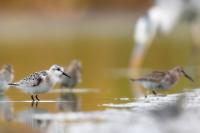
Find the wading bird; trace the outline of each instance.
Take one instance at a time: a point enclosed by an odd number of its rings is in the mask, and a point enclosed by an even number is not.
[[[151,73],[140,78],[136,79],[131,79],[131,81],[137,82],[143,85],[146,89],[150,89],[155,96],[156,94],[156,90],[165,90],[169,89],[178,82],[181,77],[181,76],[185,76],[187,78],[191,81],[193,82],[193,79],[184,71],[182,67],[178,66],[168,71],[154,71]]]
[[[138,76],[140,73],[140,69],[139,69],[142,65],[145,58],[147,52],[153,42],[153,41],[158,34],[165,35],[166,35],[173,31],[174,28],[180,24],[186,22],[186,23],[189,28],[189,32],[191,36],[192,44],[192,50],[191,57],[192,57],[189,63],[193,66],[195,66],[197,61],[197,52],[200,42],[200,40],[198,36],[200,32],[200,26],[198,22],[200,22],[198,19],[200,14],[200,4],[199,0],[154,0],[154,3],[152,7],[147,11],[145,15],[141,16],[137,21],[135,25],[134,32],[134,47],[132,53],[130,62],[131,66],[131,68],[134,68],[134,76]],[[141,93],[139,89],[138,90],[134,89],[136,95],[140,95],[140,93]],[[195,71],[194,76],[197,75]],[[133,87],[137,89],[137,86]]]
[[[34,96],[39,102],[39,99],[37,95],[43,93],[47,92],[58,82],[60,82],[60,78],[58,78],[62,75],[67,76],[65,77],[72,78],[69,75],[64,72],[64,68],[58,65],[53,65],[48,69],[50,70],[39,71],[41,72],[36,72],[32,74],[17,82],[13,83],[9,83],[9,85],[14,86],[17,88],[21,89],[21,90],[31,94],[32,101],[35,101]]]

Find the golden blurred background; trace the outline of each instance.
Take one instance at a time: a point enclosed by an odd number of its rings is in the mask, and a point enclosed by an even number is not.
[[[83,82],[77,87],[82,88],[97,88],[100,93],[90,94],[80,94],[81,100],[81,111],[87,111],[104,109],[96,105],[107,102],[117,102],[112,100],[113,98],[124,97],[133,97],[128,78],[119,72],[128,69],[130,61],[130,57],[133,46],[133,40],[132,40],[134,24],[137,18],[145,12],[152,4],[152,0],[75,0],[13,0],[0,0],[0,66],[8,63],[13,64],[15,72],[15,81],[20,79],[33,72],[47,69],[53,64],[59,64],[64,66],[68,65],[71,60],[76,59],[81,60],[83,67]],[[150,69],[168,69],[178,64],[184,66],[188,63],[190,54],[190,39],[186,37],[188,33],[184,32],[186,27],[178,28],[171,34],[167,37],[156,38],[150,50],[143,66]],[[30,95],[13,88],[6,93],[12,100],[30,100]],[[59,94],[42,94],[40,99],[48,99],[52,100],[56,99]],[[20,111],[27,108],[28,104],[14,104],[15,111]],[[182,83],[177,85],[177,89],[172,90],[172,92],[180,91],[183,86],[187,86],[188,82],[184,80]],[[47,109],[52,112],[56,112],[56,109],[50,104],[38,105]],[[5,132],[11,132],[8,125],[2,122],[4,126],[2,130]],[[181,34],[176,34],[177,31]]]

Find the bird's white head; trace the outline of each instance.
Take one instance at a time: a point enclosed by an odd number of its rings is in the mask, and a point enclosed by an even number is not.
[[[64,72],[64,68],[58,65],[55,64],[53,65],[49,68],[48,72],[50,76],[50,77],[53,81],[53,82],[57,83],[55,82],[60,82],[61,81],[60,76],[63,75],[70,78],[72,77],[70,76]]]

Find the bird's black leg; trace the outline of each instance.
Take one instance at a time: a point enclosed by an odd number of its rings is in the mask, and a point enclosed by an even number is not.
[[[152,90],[153,95],[156,96],[157,94],[155,90]]]
[[[31,96],[32,102],[36,101],[35,100],[32,94]]]
[[[34,104],[34,100],[35,102],[33,95],[31,95],[32,102],[31,105],[33,108]]]
[[[38,101],[40,101],[40,100],[37,95],[35,96]]]

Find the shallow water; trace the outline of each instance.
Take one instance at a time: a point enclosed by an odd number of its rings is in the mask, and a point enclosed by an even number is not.
[[[58,133],[63,132],[67,132],[65,124],[69,123],[70,124],[74,125],[82,123],[83,124],[87,123],[87,122],[95,124],[96,123],[101,123],[107,121],[101,116],[96,118],[96,116],[102,112],[105,108],[101,104],[112,100],[115,104],[118,101],[124,101],[119,99],[109,99],[101,98],[103,99],[93,98],[89,98],[92,102],[86,103],[85,107],[94,104],[96,105],[93,107],[91,106],[85,109],[83,105],[84,102],[83,95],[98,95],[99,91],[91,88],[89,89],[82,89],[74,89],[72,93],[71,90],[66,90],[56,89],[45,95],[53,95],[50,99],[41,99],[41,101],[33,103],[31,100],[13,100],[5,95],[1,95],[0,100],[0,110],[1,122],[5,125],[1,127],[3,132],[18,132],[15,130],[9,129],[14,126],[21,125],[19,132],[24,130],[36,132],[54,132]],[[63,128],[59,129],[59,127],[60,126]],[[95,113],[96,115],[92,115]],[[53,123],[53,127],[51,126]]]
[[[138,103],[134,96],[130,83],[128,79],[132,77],[131,72],[135,70],[129,68],[131,51],[133,46],[132,37],[133,21],[129,16],[121,18],[104,19],[97,21],[92,17],[88,20],[79,20],[78,24],[70,23],[66,20],[51,22],[50,24],[33,22],[29,26],[30,20],[28,22],[23,19],[9,22],[8,25],[4,25],[4,30],[0,32],[1,36],[0,45],[0,65],[7,63],[13,64],[15,71],[15,82],[26,75],[36,71],[47,69],[53,64],[60,64],[64,66],[68,65],[72,59],[80,59],[83,66],[83,82],[77,86],[77,88],[71,91],[66,89],[64,94],[62,94],[58,84],[55,89],[48,93],[39,95],[41,101],[36,108],[36,103],[32,106],[30,95],[22,92],[14,88],[9,89],[6,93],[0,97],[0,112],[1,122],[0,131],[5,133],[32,132],[62,133],[67,132],[71,133],[82,132],[88,133],[99,132],[109,133],[112,132],[131,132],[136,131],[141,132],[145,132],[147,128],[153,133],[162,131],[159,127],[159,122],[154,119],[151,115],[141,115],[140,111],[133,112],[132,106]],[[192,74],[192,66],[190,65],[191,41],[187,35],[185,26],[176,29],[173,33],[166,37],[156,38],[148,53],[143,66],[141,75],[149,72],[155,69],[169,69],[177,65],[183,66],[189,74]],[[198,79],[193,85],[183,78],[179,83],[166,93],[175,93],[198,86]],[[9,25],[12,25],[15,30],[23,29],[15,36],[16,33],[11,30]],[[195,67],[198,69],[198,61]],[[150,101],[153,103],[158,100],[154,100]],[[120,19],[121,23],[114,23],[119,21]],[[151,123],[147,121],[156,121]],[[24,23],[28,25],[23,26]],[[100,23],[103,20],[103,24]],[[93,26],[93,28],[88,27]]]
[[[0,103],[0,113],[2,125],[0,130],[3,132],[20,132],[24,131],[31,132],[58,133],[64,133],[68,132],[73,133],[91,133],[95,132],[102,133],[102,132],[106,133],[117,132],[121,133],[126,132],[147,132],[153,133],[168,132],[172,130],[176,132],[184,133],[191,132],[197,132],[200,130],[197,123],[200,121],[199,111],[200,113],[200,93],[199,89],[194,89],[196,90],[185,92],[186,93],[171,94],[167,96],[150,96],[146,98],[121,98],[109,99],[108,101],[113,103],[102,102],[105,104],[98,103],[98,110],[94,110],[86,111],[82,110],[82,102],[81,95],[77,95],[77,93],[63,93],[55,100],[41,100],[38,104],[36,103],[32,104],[32,101],[12,101],[6,96],[2,95]],[[15,110],[20,107],[22,109]],[[180,127],[185,126],[185,129]],[[17,128],[17,130],[13,129]]]

